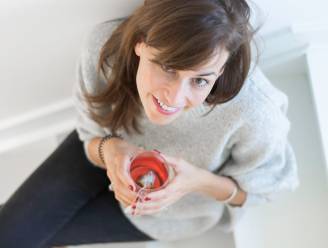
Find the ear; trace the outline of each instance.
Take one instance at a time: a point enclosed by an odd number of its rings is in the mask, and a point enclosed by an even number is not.
[[[141,52],[142,44],[144,42],[139,42],[137,43],[136,44],[134,50],[136,55],[139,56],[140,56]]]

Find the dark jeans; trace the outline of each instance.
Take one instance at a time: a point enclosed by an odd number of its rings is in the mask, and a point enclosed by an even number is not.
[[[83,144],[78,138],[77,131],[73,130],[66,138],[46,160],[33,172],[1,207],[0,212],[0,248],[31,248],[98,243],[117,242],[148,241],[153,239],[137,229],[123,214],[113,193],[108,190],[109,180],[104,169],[96,167],[88,161],[84,153]]]

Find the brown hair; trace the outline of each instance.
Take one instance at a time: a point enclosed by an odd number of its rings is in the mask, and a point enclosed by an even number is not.
[[[215,52],[218,47],[224,47],[230,55],[224,66],[224,72],[216,81],[210,93],[205,101],[212,106],[210,113],[216,105],[229,101],[238,94],[249,72],[251,60],[251,40],[255,32],[249,23],[250,15],[250,9],[245,0],[145,0],[143,5],[138,8],[122,22],[117,27],[101,49],[97,68],[98,74],[103,73],[107,82],[107,88],[95,96],[83,91],[89,106],[89,116],[103,127],[110,127],[112,132],[116,133],[122,126],[128,134],[132,130],[142,134],[138,120],[142,111],[142,105],[139,97],[135,80],[139,62],[139,58],[134,52],[135,45],[142,40],[148,45],[160,50],[160,54],[155,59],[170,68],[181,70],[196,68],[206,62]],[[110,105],[110,110],[105,114],[96,114],[91,107],[104,109]],[[110,73],[106,73],[106,67],[110,67]]]

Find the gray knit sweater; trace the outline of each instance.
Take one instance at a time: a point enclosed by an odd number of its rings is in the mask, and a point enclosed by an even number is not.
[[[151,149],[155,149],[172,156],[180,156],[194,165],[202,168],[218,175],[231,176],[247,194],[247,199],[242,207],[233,207],[199,193],[190,193],[161,212],[153,215],[137,216],[125,215],[138,229],[156,239],[169,241],[186,238],[200,234],[217,225],[225,232],[232,231],[244,213],[247,208],[270,201],[282,191],[294,191],[299,184],[296,159],[292,148],[287,138],[290,127],[290,123],[286,116],[288,104],[288,99],[286,95],[272,85],[256,66],[249,74],[248,78],[237,96],[228,102],[217,106],[210,114],[205,117],[200,116],[211,108],[205,104],[182,114],[179,118],[164,126],[158,126],[150,122],[144,113],[141,124],[145,135],[127,135],[122,129],[120,133],[129,143]],[[87,116],[86,112],[87,106],[81,96],[81,84],[92,94],[106,85],[105,79],[96,80],[96,64],[99,57],[99,49],[110,36],[113,29],[119,24],[121,20],[113,20],[104,23],[98,24],[86,38],[77,67],[77,81],[73,88],[73,96],[78,116],[76,127],[80,139],[85,145],[85,154],[89,157],[86,146],[93,137],[106,135],[111,132],[109,128],[102,128]]]

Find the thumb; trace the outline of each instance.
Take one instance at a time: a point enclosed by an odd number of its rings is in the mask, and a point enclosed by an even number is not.
[[[135,158],[141,153],[147,150],[144,150],[146,149],[140,146],[136,148],[132,153],[129,158],[130,162],[131,161]]]
[[[176,170],[179,170],[179,162],[177,161],[180,161],[176,158],[162,153],[160,155],[164,158],[169,165],[170,166]]]

